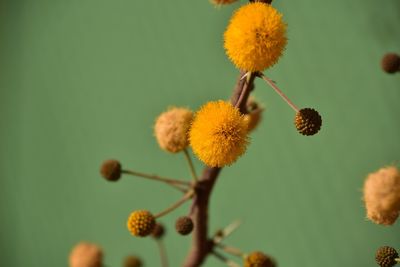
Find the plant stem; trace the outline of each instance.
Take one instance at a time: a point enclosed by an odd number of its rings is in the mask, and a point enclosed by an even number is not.
[[[241,266],[236,263],[230,260],[224,256],[215,251],[212,251],[212,254],[220,260],[224,262],[227,266],[232,267],[239,267]]]
[[[228,246],[220,243],[218,244],[217,245],[217,246],[227,253],[228,253],[235,256],[243,258],[245,254],[239,249],[234,247]]]
[[[195,191],[191,190],[187,192],[181,199],[165,210],[159,213],[154,215],[155,218],[159,218],[171,212],[177,208],[188,200],[193,196],[194,192]]]
[[[168,267],[168,260],[167,255],[164,244],[162,240],[157,240],[157,243],[159,250],[161,261],[161,266],[164,267]]]
[[[295,112],[299,112],[299,110],[295,104],[282,92],[274,82],[263,74],[261,72],[260,77],[270,85],[285,101]]]
[[[185,181],[162,177],[155,175],[147,174],[129,170],[122,170],[121,172],[125,174],[127,174],[143,178],[145,178],[149,179],[166,183],[181,191],[182,192],[186,193],[187,191],[187,187],[192,186],[191,185],[189,182]],[[182,186],[186,186],[186,187],[182,187]]]
[[[186,147],[184,150],[184,152],[185,156],[190,168],[191,173],[194,181],[197,182],[198,180],[196,172],[190,155]]]
[[[190,215],[194,224],[194,229],[192,235],[192,244],[188,254],[183,264],[184,267],[198,267],[203,263],[208,254],[212,252],[214,244],[213,241],[208,238],[208,225],[209,201],[213,187],[222,168],[212,167],[205,167],[199,181],[196,183],[195,188],[196,193],[193,199],[190,211]],[[231,99],[232,105],[238,107],[242,114],[247,114],[246,103],[253,86],[255,75],[254,73],[250,73],[246,80],[241,78],[247,73],[242,71],[239,76],[238,80]]]

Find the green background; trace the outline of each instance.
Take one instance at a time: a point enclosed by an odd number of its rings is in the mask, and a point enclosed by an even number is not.
[[[170,105],[188,106],[195,109],[207,101],[229,98],[238,72],[225,56],[222,44],[222,35],[232,12],[244,2],[216,9],[206,0],[139,1],[133,0],[1,0],[0,5],[0,116],[1,121],[0,180],[0,266],[66,266],[70,248],[81,239],[96,242],[104,248],[107,266],[121,266],[122,258],[131,252],[140,255],[148,266],[159,266],[157,247],[151,239],[132,238],[124,225],[129,213],[137,208],[159,212],[178,198],[180,194],[162,184],[128,177],[113,185],[100,178],[98,170],[103,159],[117,158],[129,169],[177,177],[190,177],[183,155],[170,155],[159,149],[152,133],[152,126],[156,116]],[[375,249],[383,244],[400,248],[399,223],[392,227],[378,226],[366,220],[361,195],[364,176],[385,165],[399,162],[400,75],[387,75],[380,70],[380,58],[387,51],[400,52],[400,0],[277,1],[273,5],[282,12],[288,24],[289,43],[285,55],[274,68],[266,72],[299,107],[315,107],[323,116],[323,129],[317,136],[309,138],[298,134],[293,125],[294,112],[262,81],[257,81],[255,94],[267,107],[263,124],[252,136],[252,144],[245,155],[234,166],[224,169],[215,189],[211,204],[211,232],[237,219],[243,219],[242,227],[226,241],[246,251],[261,250],[273,255],[281,266],[293,267],[298,266],[374,266]],[[178,236],[172,229],[176,217],[186,213],[188,205],[162,219],[169,229],[166,243],[171,266],[180,266],[191,239]],[[225,266],[210,257],[205,266]]]

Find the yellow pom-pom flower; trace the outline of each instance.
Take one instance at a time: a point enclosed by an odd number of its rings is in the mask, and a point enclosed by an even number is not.
[[[247,122],[241,114],[238,109],[227,102],[220,100],[221,101],[210,102],[201,107],[194,119],[189,134],[189,138],[190,144],[194,152],[198,157],[202,161],[207,165],[213,167],[221,167],[232,164],[245,152],[248,142],[248,137]]]
[[[282,15],[275,9],[271,5],[259,2],[255,2],[242,6],[233,16],[224,35],[224,46],[227,54],[236,67],[243,70],[255,72],[264,70],[275,64],[282,55],[287,43],[286,32],[286,25],[282,19]]]
[[[129,217],[127,223],[128,230],[130,231],[132,235],[140,237],[144,237],[150,235],[152,232],[156,224],[156,222],[155,218],[149,211],[145,210],[139,210],[132,212]]]

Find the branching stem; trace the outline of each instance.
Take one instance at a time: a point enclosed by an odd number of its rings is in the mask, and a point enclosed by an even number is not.
[[[196,194],[195,192],[190,210],[190,217],[192,218],[194,225],[194,229],[192,233],[192,244],[188,254],[183,264],[184,267],[196,267],[201,266],[207,256],[211,253],[213,253],[214,242],[208,237],[208,223],[209,201],[213,187],[222,168],[210,167],[205,167],[201,176],[195,187]],[[246,114],[247,112],[246,104],[251,91],[253,88],[253,84],[255,77],[255,73],[249,73],[245,80],[241,78],[247,73],[242,71],[239,76],[238,80],[231,99],[231,104],[238,108],[242,114]]]
[[[187,161],[190,168],[191,173],[194,181],[197,182],[198,180],[198,178],[194,167],[193,162],[189,153],[186,147],[183,151],[184,151],[185,157]]]
[[[181,199],[165,210],[159,213],[154,215],[155,218],[159,218],[171,212],[180,206],[188,200],[194,195],[194,191],[192,190],[191,190],[187,192]]]
[[[155,175],[147,174],[129,170],[123,170],[121,171],[123,174],[127,174],[143,178],[149,179],[166,183],[181,191],[182,192],[186,193],[188,188],[192,185],[189,182],[185,181],[168,178],[162,177]]]
[[[227,258],[221,254],[215,251],[212,251],[212,253],[215,257],[224,262],[227,266],[232,267],[239,267],[241,266]]]

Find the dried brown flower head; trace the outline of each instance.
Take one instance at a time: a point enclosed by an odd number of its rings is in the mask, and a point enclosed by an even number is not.
[[[116,181],[120,179],[121,175],[121,165],[119,161],[112,159],[111,159],[103,162],[100,169],[100,174],[101,172],[102,177],[109,181]]]
[[[179,217],[176,221],[175,227],[177,232],[182,235],[187,235],[191,233],[194,227],[193,222],[191,218],[187,216],[181,216],[183,217]]]
[[[245,115],[245,118],[248,122],[248,130],[249,132],[255,130],[261,121],[262,117],[262,113],[264,110],[264,108],[260,106],[260,105],[254,98],[250,98],[246,104],[248,114]]]
[[[103,254],[101,248],[95,244],[90,243],[86,242],[80,242],[73,248],[69,256],[69,266],[72,267],[100,267],[102,266],[102,262]]]
[[[275,262],[272,258],[261,252],[257,251],[251,253],[245,258],[244,263],[244,267],[274,267],[276,266]]]
[[[398,168],[392,166],[382,168],[376,172],[369,174],[365,181],[363,191],[364,194],[363,198],[365,203],[368,219],[378,224],[387,225],[391,225],[395,222],[399,215],[400,209],[400,174]]]
[[[318,112],[315,110],[311,108],[304,108],[300,110],[296,113],[295,120],[295,124],[296,128],[301,134],[309,136],[316,134],[320,129],[322,124],[322,119]]]
[[[163,225],[159,223],[156,223],[155,227],[154,228],[152,233],[152,237],[156,239],[160,239],[164,236],[165,232],[165,229]]]
[[[124,261],[124,262],[123,266],[126,267],[142,267],[143,265],[143,264],[140,258],[139,258],[135,256],[127,256]]]
[[[382,69],[386,72],[392,74],[400,71],[400,57],[398,54],[392,53],[388,53],[384,55],[381,62]]]
[[[176,153],[181,151],[187,147],[189,143],[187,134],[190,127],[191,122],[193,118],[193,112],[186,108],[180,108],[174,107],[163,113],[159,115],[159,116],[156,120],[154,128],[154,133],[159,145],[162,149],[172,153]]]
[[[395,259],[399,257],[398,253],[397,252],[394,248],[387,246],[382,246],[384,247],[380,247],[376,252],[376,254],[375,258],[377,263],[382,267],[391,267],[397,264],[396,260]]]

